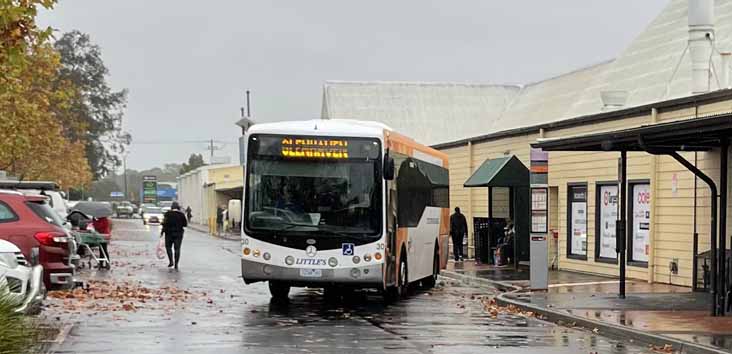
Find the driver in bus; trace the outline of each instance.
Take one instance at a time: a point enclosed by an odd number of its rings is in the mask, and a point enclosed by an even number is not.
[[[302,204],[297,198],[294,198],[293,194],[290,189],[291,188],[289,185],[285,185],[281,194],[275,205],[276,209],[289,211],[299,215],[304,214],[304,208]]]

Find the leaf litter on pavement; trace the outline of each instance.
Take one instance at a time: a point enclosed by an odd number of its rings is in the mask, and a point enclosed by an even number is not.
[[[89,280],[85,286],[66,292],[57,291],[48,293],[49,298],[59,300],[50,303],[50,307],[58,307],[67,312],[91,311],[96,312],[134,312],[142,308],[171,311],[194,300],[205,298],[205,294],[193,292],[173,286],[167,286],[156,288],[144,287],[140,281],[123,281]]]
[[[489,314],[493,318],[497,318],[501,314],[507,314],[516,315],[528,318],[536,318],[540,317],[534,312],[530,311],[525,311],[515,305],[501,306],[497,303],[496,299],[492,297],[488,298],[481,298],[480,300],[483,305],[484,311]]]

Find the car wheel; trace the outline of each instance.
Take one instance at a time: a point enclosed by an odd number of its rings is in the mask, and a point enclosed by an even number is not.
[[[288,299],[290,289],[290,285],[284,282],[269,280],[268,283],[270,292],[273,299],[282,300]]]

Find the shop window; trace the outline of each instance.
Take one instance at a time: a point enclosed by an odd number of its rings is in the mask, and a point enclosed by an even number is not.
[[[595,260],[599,262],[617,263],[616,237],[616,222],[618,218],[618,186],[617,182],[599,182],[596,184],[595,223]]]
[[[567,242],[567,258],[587,260],[587,185],[583,183],[581,184],[572,184],[568,185],[567,222],[568,227]]]
[[[651,198],[650,185],[648,181],[630,181],[629,186],[630,196],[631,200],[628,204],[628,218],[630,222],[631,235],[628,240],[629,264],[638,266],[647,267],[648,259],[650,251],[650,208]]]

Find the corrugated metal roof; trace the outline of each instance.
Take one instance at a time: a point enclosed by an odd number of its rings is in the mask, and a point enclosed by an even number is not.
[[[688,53],[682,58],[688,39],[687,14],[687,0],[673,0],[615,59],[525,86],[476,84],[401,82],[350,82],[328,81],[324,86],[322,118],[350,118],[380,121],[423,143],[436,145],[473,137],[555,122],[602,112],[601,90],[624,90],[630,93],[625,107],[634,107],[691,95],[691,66]],[[715,18],[716,46],[718,50],[732,50],[732,0],[715,0]],[[722,66],[717,54],[712,59],[716,70]],[[711,90],[720,89],[715,79],[711,79]],[[680,68],[673,74],[678,63]]]
[[[448,83],[410,82],[359,82],[329,81],[324,84],[322,118],[339,118],[377,121],[387,124],[396,131],[411,137],[422,143],[431,144],[450,141],[481,132],[480,127],[489,128],[493,121],[499,118],[508,105],[520,91],[520,87],[515,85],[495,85]]]

